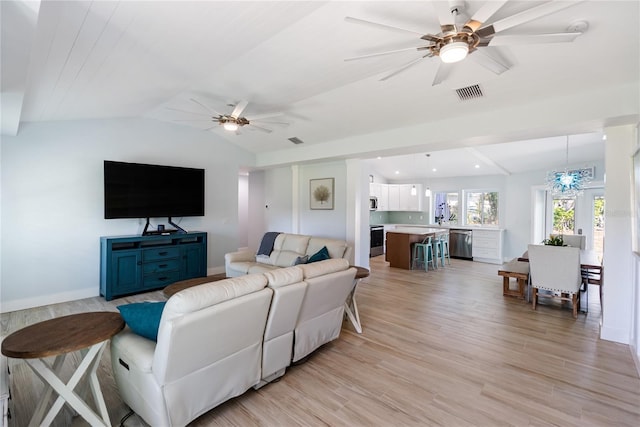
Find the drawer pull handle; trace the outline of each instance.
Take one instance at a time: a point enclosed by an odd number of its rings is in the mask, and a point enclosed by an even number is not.
[[[161,256],[164,256],[168,254],[168,252],[165,251],[157,253]]]
[[[165,268],[169,265],[165,264],[161,264],[157,267],[161,268]]]
[[[158,280],[161,281],[165,281],[169,278],[165,277],[159,277]]]

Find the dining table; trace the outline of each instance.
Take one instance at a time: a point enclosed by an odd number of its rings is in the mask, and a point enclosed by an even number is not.
[[[399,268],[410,270],[412,267],[412,252],[413,244],[418,243],[422,243],[426,238],[448,233],[447,229],[428,227],[397,227],[386,232],[386,247],[385,260],[390,263],[390,267]]]

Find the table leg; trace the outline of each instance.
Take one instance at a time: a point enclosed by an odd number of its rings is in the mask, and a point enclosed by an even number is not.
[[[66,401],[70,406],[92,426],[111,426],[103,397],[96,377],[91,379],[91,386],[93,395],[102,415],[102,420],[73,390],[87,371],[91,369],[90,374],[94,376],[106,343],[105,341],[90,347],[86,354],[67,384],[64,384],[54,371],[40,359],[26,359],[27,363],[49,388],[44,393],[50,395],[50,388],[58,392],[58,397],[43,420],[42,418],[41,409],[35,413],[30,422],[29,426],[50,425]],[[44,400],[40,405],[47,404]]]
[[[44,380],[45,387],[39,403],[32,417],[31,421],[29,425],[37,425],[39,421],[43,419],[45,412],[47,406],[53,391],[52,387]],[[65,358],[66,354],[62,354],[57,356],[54,361],[53,365],[49,368],[57,375],[59,374],[63,365]]]
[[[355,281],[354,288],[352,292],[345,303],[345,311],[349,319],[353,325],[357,333],[362,333],[362,329],[358,311],[355,295],[356,295],[357,286],[359,279]]]

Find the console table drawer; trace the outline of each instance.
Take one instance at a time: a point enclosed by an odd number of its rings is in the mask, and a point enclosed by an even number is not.
[[[144,276],[143,281],[145,287],[161,287],[170,284],[179,280],[180,278],[180,271],[169,271],[167,272],[163,272],[150,274]]]
[[[147,274],[178,270],[180,269],[180,260],[176,258],[171,259],[160,261],[149,262],[143,264],[143,274]]]
[[[151,261],[162,260],[172,258],[178,258],[180,253],[179,248],[177,247],[166,247],[162,248],[146,249],[143,252],[143,261],[146,262]]]

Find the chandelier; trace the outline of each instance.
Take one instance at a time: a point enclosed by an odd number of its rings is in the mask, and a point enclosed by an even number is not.
[[[559,196],[567,198],[574,198],[583,194],[585,185],[592,181],[592,171],[589,169],[582,169],[568,170],[569,137],[567,135],[566,140],[566,165],[564,171],[551,171],[547,173],[546,184],[548,191],[550,191],[553,196]]]

